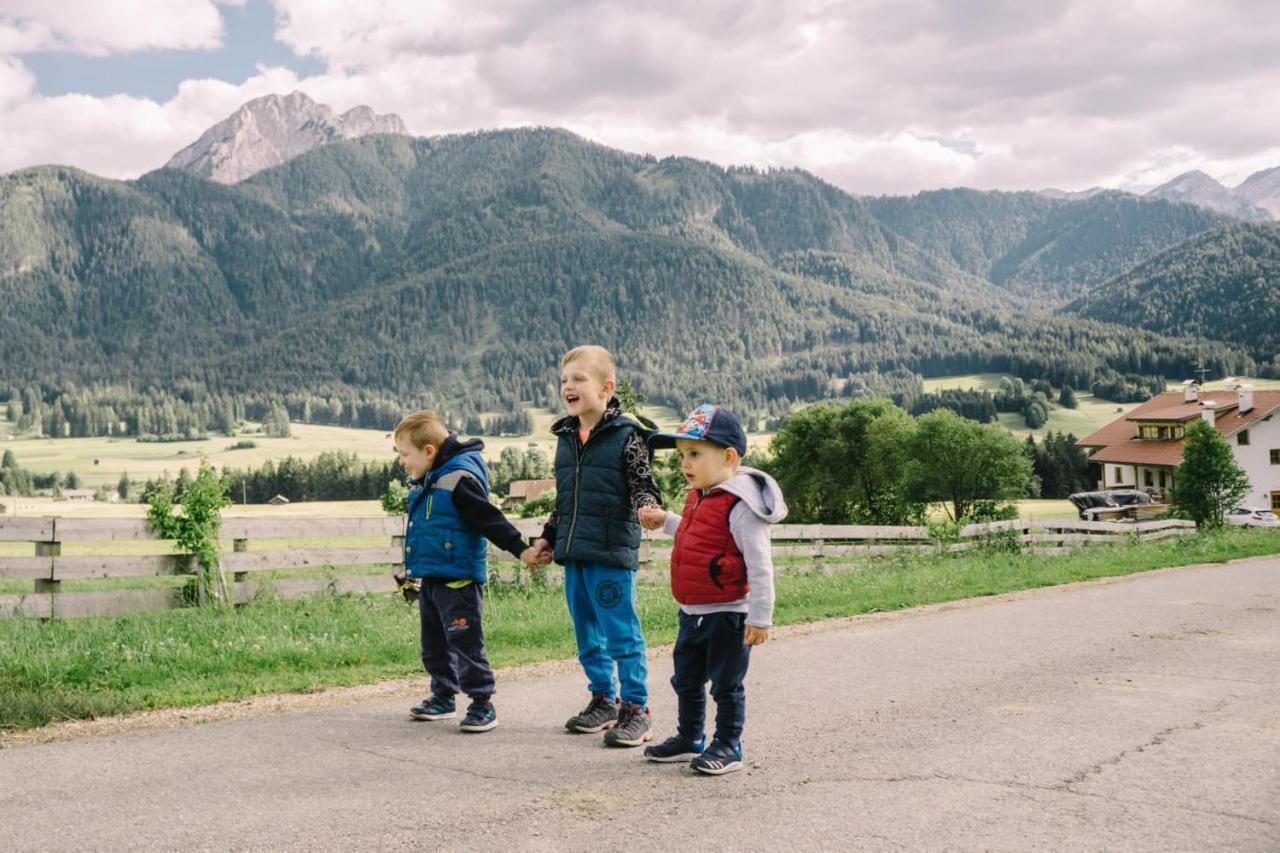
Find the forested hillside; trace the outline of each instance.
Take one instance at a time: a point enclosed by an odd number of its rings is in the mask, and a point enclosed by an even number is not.
[[[1069,306],[1066,310],[1077,315],[1127,324],[1165,334],[1202,336],[1244,348],[1260,361],[1269,362],[1280,353],[1280,223],[1239,223],[1219,228],[1191,240],[1103,284]]]
[[[362,395],[437,401],[463,415],[553,399],[558,355],[572,344],[594,340],[616,349],[624,372],[650,400],[682,407],[707,396],[763,414],[786,411],[791,402],[870,389],[892,392],[906,370],[932,374],[994,370],[1081,387],[1118,373],[1185,375],[1201,357],[1217,370],[1245,373],[1254,367],[1231,343],[1169,338],[1048,313],[1051,301],[1221,220],[1190,206],[1106,196],[1070,204],[1023,194],[926,194],[907,200],[860,200],[802,172],[728,169],[684,158],[654,159],[607,149],[562,131],[533,129],[426,139],[381,135],[324,146],[231,187],[166,169],[132,182],[114,182],[62,167],[35,168],[0,177],[1,385],[61,392],[70,383],[192,388],[192,393]]]

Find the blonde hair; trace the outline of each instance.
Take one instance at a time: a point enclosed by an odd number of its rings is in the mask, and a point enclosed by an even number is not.
[[[596,345],[581,345],[570,350],[562,358],[560,365],[562,369],[572,362],[578,360],[583,360],[590,363],[597,377],[603,382],[612,381],[616,382],[616,365],[613,355],[604,347]]]
[[[418,449],[430,445],[438,448],[448,438],[449,430],[440,415],[434,411],[420,410],[405,416],[397,425],[394,432],[394,438],[407,437],[413,446]]]

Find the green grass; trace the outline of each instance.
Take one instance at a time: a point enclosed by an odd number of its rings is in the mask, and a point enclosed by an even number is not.
[[[32,728],[52,722],[157,708],[189,706],[265,693],[300,692],[327,686],[352,685],[418,673],[417,622],[414,609],[385,595],[328,596],[289,601],[267,598],[232,611],[179,610],[76,620],[0,619],[0,728]],[[785,568],[778,581],[776,624],[791,624],[1137,572],[1156,568],[1280,553],[1280,535],[1263,531],[1231,530],[1219,533],[1130,546],[1098,546],[1053,558],[990,552],[951,555],[904,555],[860,561],[855,570],[827,573]],[[488,592],[486,631],[491,657],[497,667],[570,657],[575,653],[571,627],[560,590],[493,585]],[[637,602],[649,644],[657,645],[674,641],[677,611],[665,584],[642,584]]]

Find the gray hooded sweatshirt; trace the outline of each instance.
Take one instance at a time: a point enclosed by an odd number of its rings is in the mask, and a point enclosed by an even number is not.
[[[743,555],[746,567],[749,592],[744,598],[734,602],[698,605],[680,605],[683,611],[693,616],[716,612],[739,612],[747,614],[746,623],[756,627],[771,627],[775,599],[769,525],[782,521],[788,512],[779,486],[769,474],[741,465],[735,475],[717,487],[740,498],[729,514],[730,531],[737,546]],[[681,520],[681,515],[667,511],[663,531],[674,536]]]

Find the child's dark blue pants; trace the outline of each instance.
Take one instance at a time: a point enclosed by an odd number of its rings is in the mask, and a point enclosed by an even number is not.
[[[680,610],[678,635],[674,649],[674,674],[671,682],[678,699],[678,731],[681,736],[690,740],[703,738],[706,712],[706,683],[711,682],[711,694],[717,705],[715,738],[731,745],[738,745],[745,722],[745,690],[743,682],[748,668],[750,647],[743,644],[746,613],[720,612],[694,616]]]
[[[419,597],[420,609],[422,661],[431,678],[431,694],[449,698],[461,692],[474,700],[491,696],[495,690],[495,678],[485,651],[482,624],[483,600],[483,584],[473,582],[457,588],[450,588],[447,580],[428,578],[423,580]]]

